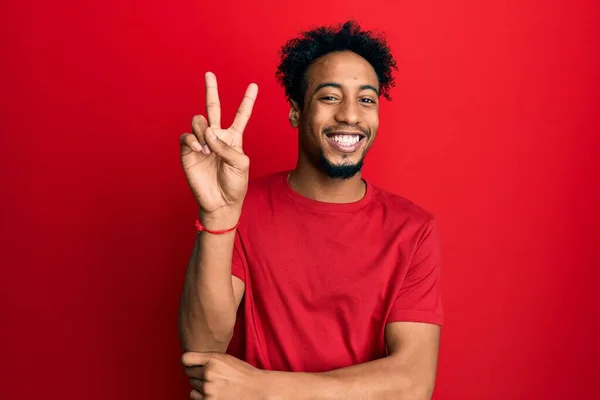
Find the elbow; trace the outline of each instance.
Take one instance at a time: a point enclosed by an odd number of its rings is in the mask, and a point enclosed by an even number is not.
[[[181,338],[180,338],[183,351],[204,352],[215,352],[224,353],[226,352],[233,335],[233,331],[213,332],[194,332],[187,330],[181,330]]]
[[[209,340],[219,346],[224,348],[223,351],[226,350],[233,336],[234,330],[232,326],[231,328],[226,328],[222,330],[209,332]]]
[[[227,324],[221,323],[216,326],[212,326],[203,321],[205,323],[198,323],[198,319],[181,316],[179,326],[180,340],[183,351],[210,352],[218,352],[225,353],[233,336],[235,320],[232,324]]]
[[[437,369],[431,366],[431,363],[421,364],[422,363],[409,362],[397,355],[389,355],[392,367],[390,373],[395,379],[396,384],[394,386],[395,392],[392,398],[396,399],[419,400],[431,400],[433,396],[437,375]]]
[[[431,400],[433,395],[434,388],[434,384],[428,382],[416,381],[412,381],[402,390],[400,394],[397,398],[407,399],[414,400]]]
[[[422,385],[416,385],[411,391],[410,395],[406,397],[407,399],[422,400],[431,400],[433,395],[433,387],[429,385],[424,385],[420,384]]]
[[[405,370],[403,374],[398,375],[397,370],[395,374],[397,378],[395,387],[394,392],[391,398],[396,399],[419,400],[431,400],[433,395],[435,383],[435,375],[419,373],[415,371],[410,372]]]

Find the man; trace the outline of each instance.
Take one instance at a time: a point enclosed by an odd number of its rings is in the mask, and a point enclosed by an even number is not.
[[[349,22],[340,27],[315,29],[285,44],[277,74],[290,102],[289,121],[298,131],[299,154],[295,169],[248,181],[249,160],[242,150],[242,136],[259,89],[251,83],[230,129],[221,128],[216,76],[206,73],[207,115],[193,118],[193,132],[181,136],[181,160],[187,179],[199,205],[198,234],[185,279],[180,314],[180,332],[184,350],[183,361],[192,386],[191,399],[430,399],[434,388],[442,313],[439,284],[439,257],[436,226],[432,215],[406,199],[380,189],[361,177],[362,163],[377,134],[379,102],[393,85],[392,71],[397,66],[384,40]]]

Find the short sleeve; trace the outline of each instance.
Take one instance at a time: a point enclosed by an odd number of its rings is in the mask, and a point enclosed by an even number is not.
[[[231,271],[232,275],[237,277],[246,283],[246,276],[247,264],[245,254],[240,236],[239,231],[236,231],[233,251]]]
[[[443,314],[440,281],[440,253],[438,232],[436,222],[432,218],[422,230],[404,280],[400,287],[388,318],[387,323],[404,321],[430,323],[442,326],[443,322]]]

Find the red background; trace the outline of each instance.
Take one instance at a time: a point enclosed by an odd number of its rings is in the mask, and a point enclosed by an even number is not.
[[[401,1],[211,2],[186,0],[169,3],[156,1],[60,2],[4,1],[0,7],[0,109],[2,190],[0,392],[1,399],[185,399],[189,389],[179,361],[177,310],[184,271],[193,242],[195,206],[179,166],[178,139],[195,113],[204,113],[204,71],[214,70],[220,81],[224,123],[229,123],[248,83],[256,81],[261,89],[245,142],[255,176],[294,166],[296,151],[295,132],[289,127],[283,91],[274,81],[278,47],[301,29],[354,17],[367,28],[385,30],[400,66],[393,101],[382,103],[380,134],[366,164],[366,178],[411,199],[437,214],[441,231],[446,318],[435,399],[600,399],[597,337],[600,326],[599,181],[600,6],[594,1]]]

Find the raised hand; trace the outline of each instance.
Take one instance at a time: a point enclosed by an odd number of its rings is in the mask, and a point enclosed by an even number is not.
[[[225,130],[221,126],[221,111],[216,76],[209,71],[205,76],[206,84],[206,103],[208,120],[202,115],[194,116],[192,122],[192,133],[185,133],[180,137],[181,151],[181,163],[191,189],[199,205],[201,214],[210,218],[216,215],[226,214],[230,211],[238,212],[241,208],[247,190],[249,173],[249,158],[243,153],[243,133],[251,115],[258,92],[258,86],[253,83],[249,85],[231,126]]]

